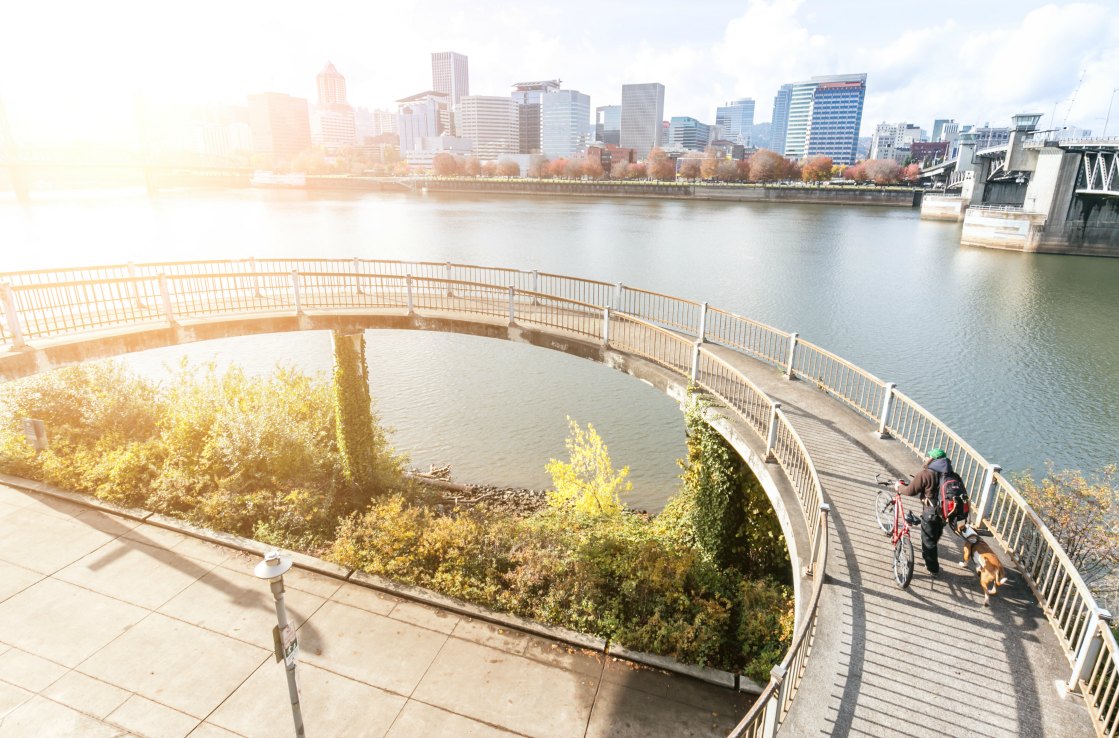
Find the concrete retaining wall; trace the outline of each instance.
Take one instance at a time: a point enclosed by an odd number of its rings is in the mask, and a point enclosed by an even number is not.
[[[962,245],[1022,251],[1036,251],[1045,219],[1045,215],[1018,211],[997,211],[970,209],[965,214],[961,239]]]
[[[925,195],[921,200],[920,219],[959,222],[964,220],[964,215],[968,205],[968,199],[963,197],[931,195]]]
[[[871,205],[901,207],[913,207],[920,204],[922,191],[905,188],[870,188],[815,186],[730,185],[644,182],[623,183],[592,181],[522,181],[437,179],[424,182],[429,192],[464,192],[508,195],[655,198],[733,201],[740,202],[782,202],[851,205]]]

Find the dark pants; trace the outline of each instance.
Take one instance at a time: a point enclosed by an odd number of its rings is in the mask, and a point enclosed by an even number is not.
[[[944,525],[943,521],[933,512],[934,508],[927,508],[921,519],[921,540],[922,556],[927,570],[931,573],[938,573],[939,567],[937,545],[943,531]]]

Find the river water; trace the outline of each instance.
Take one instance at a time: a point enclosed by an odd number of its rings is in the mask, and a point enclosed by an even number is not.
[[[916,209],[653,200],[508,198],[449,194],[349,194],[235,190],[144,195],[140,192],[37,194],[30,206],[0,200],[0,271],[132,261],[301,256],[450,261],[546,271],[617,282],[709,303],[793,332],[840,355],[904,390],[965,437],[979,452],[1008,470],[1043,470],[1046,462],[1091,470],[1119,460],[1119,259],[1018,254],[960,247],[958,224],[919,221]],[[538,487],[548,484],[543,465],[563,452],[567,416],[597,425],[617,464],[632,467],[632,504],[655,509],[675,490],[684,437],[682,418],[674,403],[640,382],[592,363],[540,349],[473,337],[388,331],[367,333],[373,390],[383,421],[395,428],[394,443],[418,465],[450,463],[459,480]],[[157,378],[182,355],[266,371],[280,362],[326,372],[331,364],[328,334],[306,333],[230,339],[133,355],[128,363]]]

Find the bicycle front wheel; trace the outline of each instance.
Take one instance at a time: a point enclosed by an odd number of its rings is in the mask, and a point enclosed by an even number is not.
[[[895,580],[900,588],[906,588],[911,582],[914,570],[914,550],[910,535],[906,531],[895,544],[893,564]]]
[[[879,526],[887,535],[892,534],[894,525],[894,509],[895,503],[894,496],[886,490],[879,490],[875,500],[875,513],[877,522]]]

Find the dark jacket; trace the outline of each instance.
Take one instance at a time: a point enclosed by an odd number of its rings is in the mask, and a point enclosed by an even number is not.
[[[939,490],[937,484],[938,474],[953,473],[951,460],[945,457],[927,462],[913,479],[910,484],[901,488],[901,493],[908,496],[916,496],[924,502],[933,505],[939,504]]]

